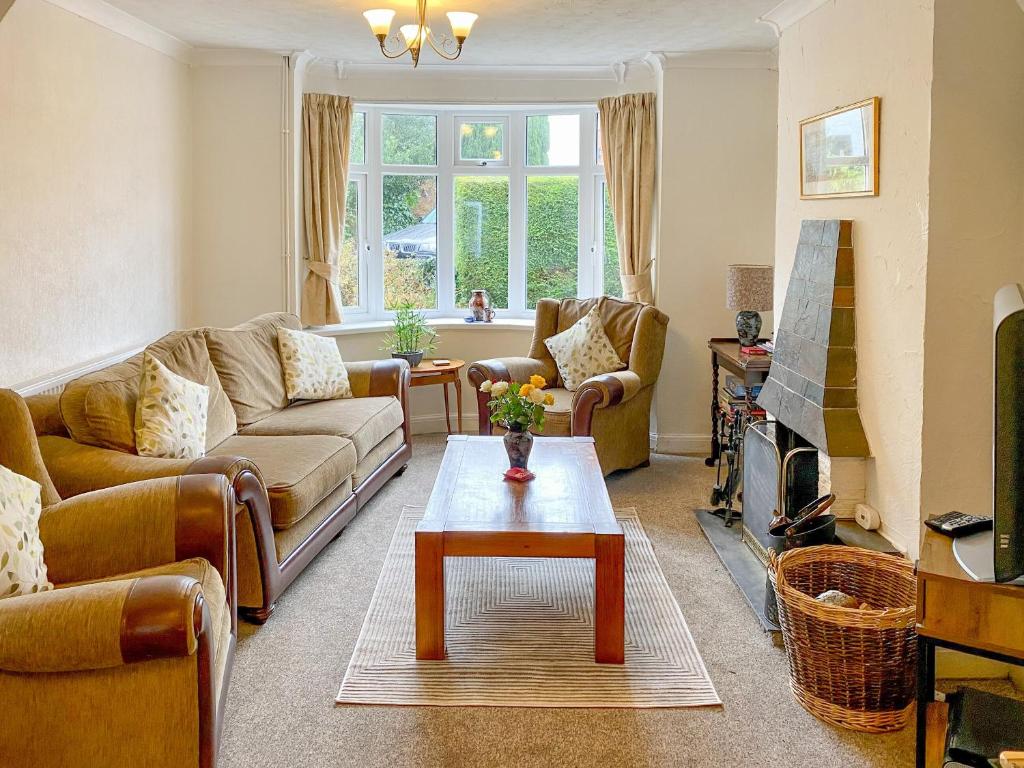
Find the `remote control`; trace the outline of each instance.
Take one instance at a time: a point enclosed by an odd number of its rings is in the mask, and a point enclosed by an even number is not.
[[[933,530],[941,534],[956,538],[993,528],[993,519],[989,517],[984,517],[966,514],[956,511],[952,511],[926,520],[925,524]]]

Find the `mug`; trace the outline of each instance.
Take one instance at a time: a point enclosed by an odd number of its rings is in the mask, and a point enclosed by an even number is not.
[[[492,322],[495,316],[495,310],[489,307],[484,309],[484,322]]]

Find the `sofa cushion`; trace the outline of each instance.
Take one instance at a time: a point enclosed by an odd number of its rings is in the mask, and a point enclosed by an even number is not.
[[[545,344],[555,359],[563,386],[570,390],[575,390],[587,379],[595,375],[613,372],[626,367],[626,363],[619,358],[604,329],[598,308],[594,307],[588,314],[568,329],[546,340]]]
[[[51,589],[53,585],[48,581],[42,541],[39,530],[39,520],[41,513],[41,485],[0,465],[0,599],[30,594]]]
[[[175,374],[208,387],[209,394],[205,448],[212,448],[237,431],[237,424],[234,411],[210,358],[203,329],[194,329],[169,334],[145,349]]]
[[[551,388],[543,390],[554,397],[554,403],[545,407],[545,422],[543,431],[537,434],[548,436],[571,436],[572,405],[574,393],[564,388]]]
[[[136,453],[135,432],[135,415],[142,370],[143,352],[120,363],[86,375],[67,384],[60,397],[60,414],[70,436],[79,443],[131,453]],[[208,354],[203,329],[171,332],[145,349],[174,373],[210,388],[206,447],[211,448],[236,431],[235,415]]]
[[[278,346],[284,372],[287,396],[292,400],[318,400],[348,398],[353,396],[347,372],[337,344],[333,338],[322,337],[312,333],[284,328],[278,328]]]
[[[211,359],[236,415],[238,424],[243,426],[260,420],[288,406],[284,375],[277,343],[278,328],[301,329],[301,323],[296,316],[285,313],[273,313],[260,316],[248,322],[230,329],[206,329],[206,341]]]
[[[400,428],[395,430],[369,451],[367,455],[359,460],[353,476],[353,485],[357,488],[392,455],[401,448],[405,441],[404,431]]]
[[[331,435],[347,438],[353,442],[359,461],[363,460],[369,452],[395,430],[402,426],[404,419],[402,407],[395,397],[368,397],[340,400],[300,402],[240,430],[241,435]]]
[[[287,528],[300,520],[323,499],[352,476],[357,462],[355,449],[351,441],[342,437],[326,435],[237,435],[229,438],[211,451],[208,455],[240,456],[248,459],[258,467],[267,487],[271,508],[272,524],[279,529]]]
[[[158,458],[199,458],[205,454],[210,388],[172,372],[150,353],[145,353],[143,363],[143,372],[136,412],[136,447],[139,455]]]
[[[559,334],[571,327],[590,312],[593,308],[597,307],[603,328],[617,355],[623,361],[629,361],[638,318],[646,305],[603,296],[595,299],[578,300],[574,299],[563,299],[559,305],[556,329]]]

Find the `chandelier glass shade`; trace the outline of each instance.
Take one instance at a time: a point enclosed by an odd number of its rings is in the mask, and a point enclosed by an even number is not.
[[[427,0],[417,0],[417,23],[402,25],[400,29],[400,35],[391,35],[390,31],[396,12],[390,9],[376,9],[365,11],[364,15],[379,43],[382,54],[389,59],[399,58],[408,53],[411,57],[414,67],[418,66],[420,54],[424,48],[428,47],[443,58],[450,61],[456,59],[461,55],[463,44],[468,37],[474,24],[478,17],[475,13],[451,11],[446,14],[452,31],[452,37],[435,37],[427,23]]]

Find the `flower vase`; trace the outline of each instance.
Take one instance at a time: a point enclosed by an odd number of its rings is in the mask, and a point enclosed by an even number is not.
[[[503,438],[504,446],[508,455],[510,467],[515,468],[527,469],[528,462],[534,439],[532,433],[521,428],[507,430]]]

